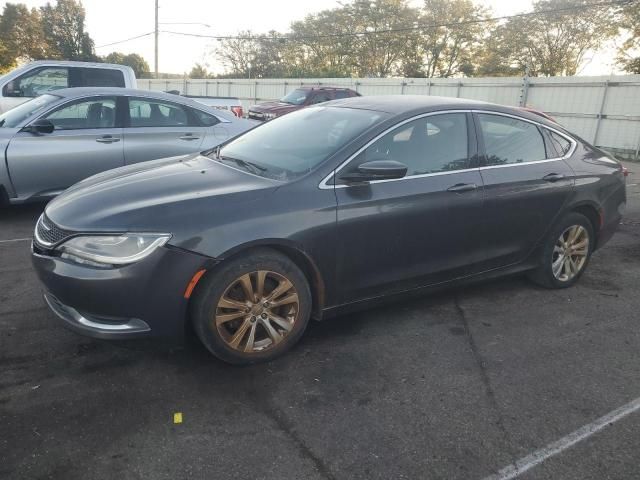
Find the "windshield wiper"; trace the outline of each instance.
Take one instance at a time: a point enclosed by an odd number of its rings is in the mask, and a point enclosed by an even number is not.
[[[252,162],[231,157],[222,156],[218,155],[217,159],[231,161],[251,172],[255,174],[259,174],[263,172],[267,171],[267,168],[262,167]]]

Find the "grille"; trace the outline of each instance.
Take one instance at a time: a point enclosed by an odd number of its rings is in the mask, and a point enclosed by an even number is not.
[[[59,243],[75,233],[59,228],[43,214],[40,218],[36,226],[35,239],[37,243],[45,247],[50,247]]]

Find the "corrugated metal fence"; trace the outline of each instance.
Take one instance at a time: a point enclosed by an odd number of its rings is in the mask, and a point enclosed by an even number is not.
[[[336,78],[276,79],[146,80],[138,80],[139,88],[155,90],[178,90],[189,95],[228,96],[239,97],[245,108],[256,102],[278,99],[293,89],[302,85],[323,85],[348,86],[365,95],[404,94],[434,95],[475,99],[514,106],[526,105],[549,113],[568,129],[592,143],[614,151],[625,156],[638,158],[640,147],[640,75],[593,77],[467,78],[430,79],[392,78]]]

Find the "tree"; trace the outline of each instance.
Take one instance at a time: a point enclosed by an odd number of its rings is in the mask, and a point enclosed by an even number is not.
[[[357,32],[366,32],[366,35],[358,35],[351,37],[351,60],[354,65],[356,74],[361,77],[384,77],[396,73],[407,45],[406,37],[408,29],[404,33],[392,31],[407,29],[415,26],[415,20],[418,14],[416,10],[408,6],[408,2],[404,0],[356,0],[351,4],[344,6],[345,11],[350,18],[351,23]]]
[[[189,74],[189,78],[196,79],[204,79],[209,78],[209,74],[205,66],[201,65],[200,63],[196,63]]]
[[[133,69],[136,77],[139,78],[144,78],[149,76],[150,70],[149,66],[145,59],[140,54],[126,54],[119,52],[112,52],[102,59],[104,62],[129,66]]]
[[[352,61],[353,53],[353,37],[339,34],[354,34],[356,26],[352,23],[349,13],[343,8],[336,8],[309,15],[300,21],[294,22],[291,26],[290,40],[287,41],[287,46],[282,52],[290,75],[295,76],[326,77],[347,77],[352,75],[354,66]]]
[[[249,31],[239,33],[238,38],[224,40],[216,51],[219,59],[230,71],[238,76],[252,78],[282,77],[287,75],[282,56],[282,52],[285,47],[286,39],[277,32],[273,31],[263,35],[256,35]]]
[[[48,54],[48,49],[45,41],[39,12],[35,9],[30,10],[23,4],[6,3],[0,20],[0,37],[3,41],[0,45],[0,69],[7,70],[15,67],[17,62],[46,58]]]
[[[233,74],[243,77],[247,77],[251,75],[252,62],[256,56],[257,48],[258,50],[257,41],[252,36],[252,31],[244,31],[239,33],[237,38],[223,40],[220,45],[216,50],[216,54],[226,68],[230,70]]]
[[[403,73],[428,77],[449,77],[461,74],[471,75],[474,69],[473,60],[483,39],[487,25],[483,22],[487,17],[487,11],[482,7],[476,5],[470,0],[424,0],[423,8],[419,17],[420,24],[425,26],[417,36],[413,35],[407,49],[408,59],[406,56],[403,63]],[[434,25],[443,25],[445,26],[431,27]]]
[[[585,7],[592,3],[591,0],[539,0],[533,3],[534,10],[539,15],[513,18],[494,30],[487,44],[494,49],[484,52],[479,72],[486,75],[508,73],[524,74],[527,70],[531,76],[575,75],[583,63],[586,54],[598,48],[617,33],[613,10],[610,6]],[[487,66],[491,66],[495,71],[488,70]],[[554,12],[542,13],[553,9]]]
[[[631,2],[622,6],[618,14],[620,28],[627,33],[627,37],[622,46],[619,50],[617,60],[624,70],[630,73],[640,73],[640,2]]]
[[[60,59],[94,61],[99,59],[94,52],[94,42],[85,30],[85,10],[81,3],[76,0],[58,0],[54,7],[49,2],[41,8],[42,27],[46,41],[52,46],[52,57]]]
[[[137,78],[150,78],[150,69],[149,65],[146,61],[141,55],[134,53],[126,55],[125,54],[122,64],[130,66],[134,71]]]
[[[116,52],[114,51],[105,56],[103,60],[104,60],[105,63],[110,63],[115,64],[124,65],[125,54],[121,52]]]

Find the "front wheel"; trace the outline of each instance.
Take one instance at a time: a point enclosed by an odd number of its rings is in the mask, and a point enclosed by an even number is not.
[[[222,360],[234,364],[247,364],[271,360],[291,348],[303,334],[309,320],[311,309],[311,296],[308,281],[296,264],[287,257],[275,251],[263,249],[229,261],[223,265],[199,286],[192,310],[192,319],[195,332],[209,351]]]
[[[594,245],[594,230],[590,221],[582,214],[574,212],[567,215],[551,230],[544,243],[540,266],[530,274],[530,278],[536,283],[547,288],[565,288],[573,285],[584,272],[588,264]]]

